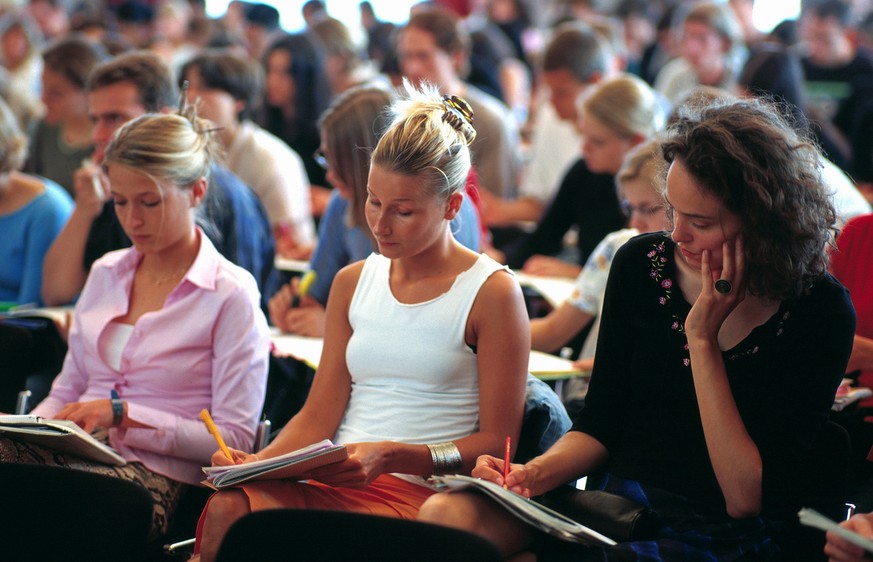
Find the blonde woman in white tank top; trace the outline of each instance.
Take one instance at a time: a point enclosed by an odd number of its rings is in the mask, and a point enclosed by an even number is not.
[[[422,503],[434,492],[415,481],[436,473],[469,473],[481,454],[502,454],[507,435],[515,444],[521,427],[530,339],[527,315],[517,281],[502,266],[461,246],[453,237],[448,224],[458,214],[470,165],[469,144],[475,135],[468,104],[457,98],[439,95],[434,89],[416,90],[407,84],[405,97],[392,105],[393,121],[373,152],[365,214],[380,254],[344,268],[336,277],[328,300],[324,349],[318,372],[305,405],[269,446],[255,456],[232,450],[235,463],[273,457],[329,437],[347,445],[349,460],[312,471],[310,482],[264,481],[216,493],[201,518],[197,549],[203,560],[213,560],[224,533],[235,520],[249,512],[272,507],[339,509],[413,519]],[[219,451],[212,457],[215,464],[231,463]]]

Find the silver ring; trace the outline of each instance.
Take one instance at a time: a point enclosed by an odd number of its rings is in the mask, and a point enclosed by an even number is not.
[[[715,282],[714,287],[716,291],[722,294],[729,294],[732,290],[732,284],[728,280],[724,279],[719,279]]]

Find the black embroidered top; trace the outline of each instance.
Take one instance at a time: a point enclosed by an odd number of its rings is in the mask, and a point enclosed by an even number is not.
[[[684,321],[691,307],[674,283],[676,278],[675,245],[665,232],[634,237],[619,250],[612,265],[606,291],[594,371],[585,406],[572,429],[586,432],[604,444],[610,453],[606,468],[612,474],[685,496],[703,512],[718,518],[726,516],[723,497],[716,481],[705,444],[693,382]],[[800,480],[798,467],[828,416],[836,389],[844,373],[853,340],[855,317],[847,292],[830,275],[814,284],[801,298],[782,302],[777,312],[733,348],[723,352],[727,373],[737,406],[749,433],[759,449],[763,463],[764,513],[783,516],[793,508]]]

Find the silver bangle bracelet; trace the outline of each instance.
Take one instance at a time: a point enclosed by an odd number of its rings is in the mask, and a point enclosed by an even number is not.
[[[459,472],[463,467],[463,461],[459,450],[453,442],[442,442],[444,443],[426,444],[431,454],[433,466],[433,474],[436,475],[455,473]]]

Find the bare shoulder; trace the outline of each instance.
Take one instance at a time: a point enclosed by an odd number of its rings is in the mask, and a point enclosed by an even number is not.
[[[348,265],[341,269],[336,275],[331,285],[330,296],[335,299],[339,298],[345,301],[350,301],[360,278],[365,262],[362,260]]]
[[[509,299],[523,298],[520,285],[514,275],[505,269],[501,269],[494,272],[485,282],[480,293],[483,296],[499,299]]]
[[[501,269],[490,275],[481,288],[474,304],[474,312],[478,309],[490,313],[494,312],[511,313],[516,311],[516,306],[524,311],[524,301],[520,285],[513,274],[505,270]]]
[[[520,285],[513,274],[505,270],[497,270],[489,277],[480,289],[469,315],[466,335],[468,343],[478,345],[498,341],[500,349],[524,350],[530,343],[530,324]]]

